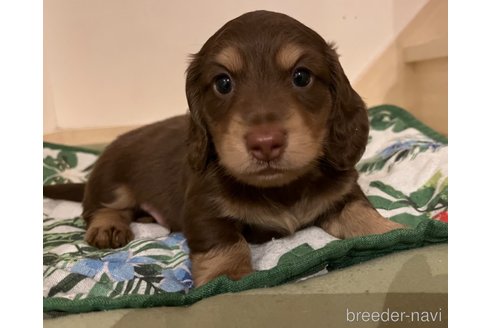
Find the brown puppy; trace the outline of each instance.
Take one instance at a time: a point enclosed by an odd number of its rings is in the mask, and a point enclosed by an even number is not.
[[[343,71],[334,48],[312,30],[286,15],[263,11],[245,14],[229,22],[210,38],[192,60],[187,72],[186,91],[190,115],[173,118],[141,128],[121,136],[107,148],[97,161],[86,186],[83,202],[83,216],[87,223],[86,239],[89,244],[102,248],[125,246],[133,237],[129,224],[139,216],[150,215],[173,231],[184,231],[191,251],[192,273],[197,287],[220,275],[238,279],[253,271],[247,242],[261,242],[273,237],[285,236],[310,225],[317,225],[336,237],[342,238],[386,232],[403,226],[382,218],[366,199],[357,183],[357,173],[354,166],[364,152],[368,136],[368,120],[365,104],[352,88]]]

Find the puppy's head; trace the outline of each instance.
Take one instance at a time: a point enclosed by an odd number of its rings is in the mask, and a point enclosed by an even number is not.
[[[190,111],[189,160],[192,167],[202,173],[210,160],[216,160],[231,175],[243,183],[260,187],[274,187],[288,184],[313,169],[328,166],[337,170],[346,170],[352,168],[360,158],[365,148],[368,134],[368,120],[364,103],[351,86],[343,71],[334,48],[328,44],[314,31],[286,15],[263,11],[258,11],[245,14],[229,22],[211,37],[193,58],[187,72],[186,93]]]

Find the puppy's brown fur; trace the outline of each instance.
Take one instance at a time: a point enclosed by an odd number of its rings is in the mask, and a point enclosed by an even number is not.
[[[357,173],[354,166],[364,152],[368,134],[368,119],[365,105],[347,80],[334,49],[312,30],[286,15],[263,11],[244,14],[229,22],[210,38],[193,58],[187,71],[186,92],[190,115],[173,118],[138,129],[120,137],[106,149],[97,161],[86,187],[83,202],[83,215],[87,223],[86,242],[101,248],[122,246],[132,240],[129,223],[138,216],[150,214],[173,231],[183,231],[190,246],[194,281],[199,286],[222,274],[236,280],[252,271],[250,255],[246,241],[259,242],[293,233],[313,224],[340,238],[383,232],[402,227],[381,217],[369,203],[357,184]],[[281,156],[269,161],[261,161],[253,156],[245,141],[252,132],[279,130],[283,139]],[[293,75],[300,68],[310,73],[309,85],[299,86],[293,83]],[[215,84],[219,76],[229,77],[232,85],[230,92],[221,93]]]

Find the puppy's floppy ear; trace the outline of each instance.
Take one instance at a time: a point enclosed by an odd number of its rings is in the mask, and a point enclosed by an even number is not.
[[[190,113],[189,118],[189,127],[187,143],[188,149],[188,161],[192,169],[198,172],[203,172],[207,166],[211,150],[210,138],[203,115],[203,99],[200,81],[201,69],[201,58],[198,53],[197,55],[192,56],[192,60],[187,70],[186,83],[186,95]]]
[[[328,163],[337,170],[347,170],[353,168],[364,153],[368,138],[369,124],[366,106],[359,95],[354,91],[339,62],[337,54],[329,43],[329,50],[327,54],[327,58],[333,74],[331,82],[329,86],[333,101],[332,110],[328,119],[328,135],[325,144],[325,154]]]

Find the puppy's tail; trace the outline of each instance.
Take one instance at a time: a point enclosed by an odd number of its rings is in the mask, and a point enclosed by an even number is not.
[[[43,187],[43,196],[48,198],[80,202],[83,200],[85,185],[85,183],[74,183],[72,184],[45,185]]]

